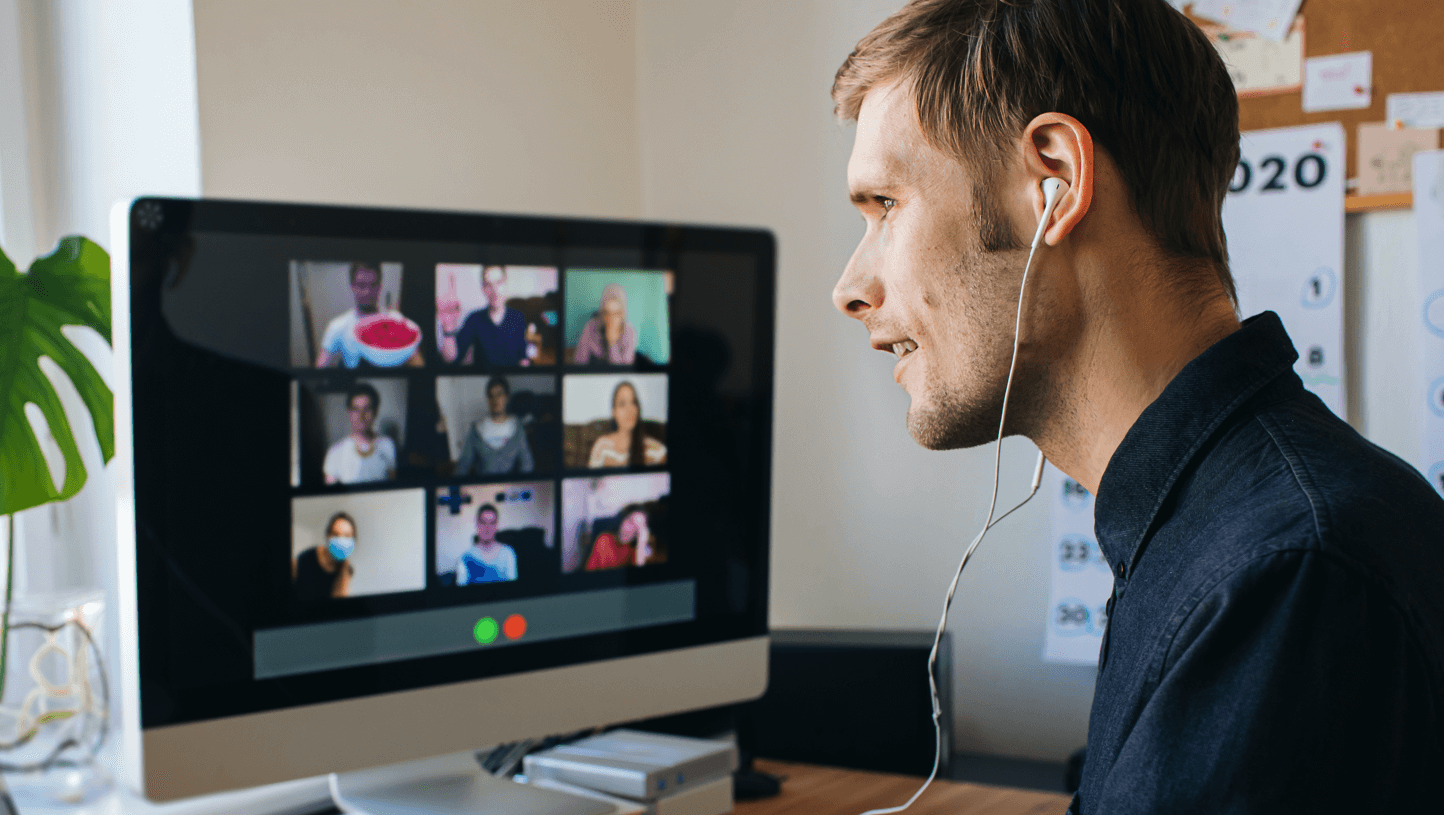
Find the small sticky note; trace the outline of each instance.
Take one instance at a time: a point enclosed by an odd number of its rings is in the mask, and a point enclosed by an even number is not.
[[[1444,92],[1427,92],[1423,93],[1389,93],[1386,98],[1386,115],[1387,123],[1396,127],[1437,129],[1444,128]]]
[[[1358,125],[1357,151],[1358,194],[1373,195],[1410,191],[1412,184],[1412,164],[1414,154],[1421,151],[1439,149],[1440,135],[1438,129],[1397,129],[1388,123],[1366,123]]]
[[[1316,112],[1349,109],[1362,109],[1370,107],[1372,99],[1372,53],[1365,51],[1305,59],[1302,107],[1304,112]]]
[[[1231,29],[1224,26],[1205,23],[1200,26],[1213,44],[1223,60],[1239,96],[1245,97],[1294,92],[1301,90],[1303,67],[1303,29],[1301,16],[1285,41],[1276,43],[1247,32]]]
[[[1276,43],[1281,42],[1285,39],[1301,5],[1301,0],[1193,0],[1191,10],[1194,15],[1217,21],[1237,30],[1246,31]]]

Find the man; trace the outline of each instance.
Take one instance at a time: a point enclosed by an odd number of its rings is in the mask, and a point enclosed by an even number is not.
[[[1225,67],[1200,31],[1160,0],[916,0],[869,33],[839,69],[832,93],[841,117],[858,122],[847,182],[867,230],[833,293],[836,307],[867,325],[873,347],[897,355],[894,377],[912,398],[906,421],[915,440],[933,450],[992,442],[1002,417],[1027,243],[1044,212],[1043,179],[1063,181],[1028,280],[1005,432],[1031,438],[1050,461],[1096,495],[1096,535],[1115,578],[1089,729],[1086,764],[1070,812],[1407,812],[1439,809],[1434,782],[1444,756],[1444,504],[1413,469],[1363,439],[1304,389],[1291,367],[1297,355],[1275,314],[1236,319],[1220,211],[1238,157],[1237,104]]]
[[[489,378],[486,385],[488,416],[471,424],[467,431],[454,475],[498,475],[514,472],[531,473],[535,467],[524,427],[518,417],[509,413],[510,385],[504,376],[497,375]]]
[[[456,569],[456,586],[494,582],[513,581],[518,578],[517,560],[513,548],[496,540],[500,515],[493,504],[487,503],[479,508],[476,517],[474,544],[460,556]]]
[[[482,270],[482,289],[488,303],[487,308],[478,310],[467,316],[457,334],[454,351],[447,342],[441,348],[449,363],[459,358],[463,364],[477,363],[492,366],[507,366],[528,365],[526,335],[526,318],[518,311],[507,307],[500,291],[506,280],[505,268],[500,266],[488,266]]]
[[[394,442],[388,437],[377,434],[374,427],[380,403],[379,394],[373,386],[360,381],[346,393],[346,403],[351,432],[328,449],[323,464],[325,484],[351,484],[391,480],[395,479],[397,457]]]
[[[354,332],[355,325],[363,318],[381,313],[379,306],[382,277],[378,266],[362,263],[350,263],[347,269],[348,279],[355,307],[330,320],[321,342],[321,350],[315,363],[317,368],[325,368],[339,360],[346,368],[355,368],[363,362],[362,351]],[[405,363],[414,366],[424,364],[419,350]]]

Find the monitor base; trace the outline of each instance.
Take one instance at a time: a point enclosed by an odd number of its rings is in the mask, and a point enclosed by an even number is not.
[[[611,804],[495,777],[483,771],[469,752],[393,765],[377,769],[330,776],[331,795],[336,807],[349,815],[502,815],[612,815],[616,810]]]

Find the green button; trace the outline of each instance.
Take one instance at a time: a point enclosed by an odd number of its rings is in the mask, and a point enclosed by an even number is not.
[[[499,631],[499,627],[497,622],[491,617],[482,617],[475,625],[473,631],[474,637],[478,643],[484,645],[492,643],[497,638]]]

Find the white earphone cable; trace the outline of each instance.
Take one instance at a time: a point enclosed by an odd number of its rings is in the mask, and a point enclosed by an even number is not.
[[[1001,445],[1006,419],[1007,408],[1019,350],[1022,310],[1027,281],[1033,259],[1057,199],[1057,186],[1053,186],[1053,195],[1048,196],[1044,211],[1031,244],[1021,283],[1015,318],[1015,334],[995,447],[994,478],[987,518],[982,528],[966,549],[948,588],[927,665],[935,738],[935,757],[930,773],[918,790],[903,804],[893,807],[868,810],[860,815],[892,815],[908,809],[928,788],[938,772],[941,756],[941,711],[935,672],[941,637],[946,627],[948,614],[963,570],[979,544],[989,530],[1031,500],[1040,487],[1045,458],[1040,451],[1028,495],[1016,505],[994,520],[999,484]]]

